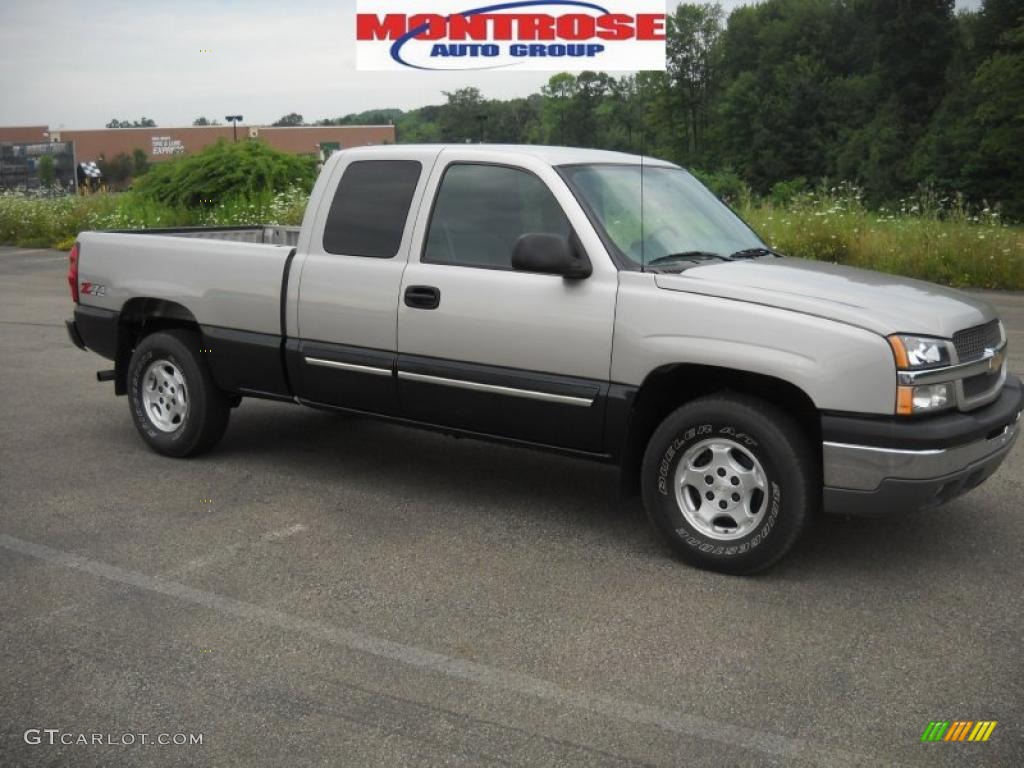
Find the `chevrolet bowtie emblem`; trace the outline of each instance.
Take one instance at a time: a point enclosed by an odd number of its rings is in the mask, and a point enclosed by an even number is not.
[[[996,352],[996,350],[987,347],[985,351],[985,356],[989,358],[989,372],[996,372],[1001,369],[1004,359],[1004,354],[1002,351]]]

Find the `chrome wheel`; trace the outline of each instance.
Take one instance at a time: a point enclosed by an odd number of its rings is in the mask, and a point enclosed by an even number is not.
[[[744,446],[728,438],[713,438],[696,443],[687,450],[680,459],[675,475],[676,500],[685,519],[695,529],[709,538],[720,540],[738,539],[752,532],[760,523],[767,507],[767,476],[757,458]]]
[[[142,386],[141,397],[145,412],[151,424],[163,432],[173,432],[182,426],[188,414],[188,395],[183,377],[177,366],[165,359],[158,359],[151,363],[146,369],[142,377]]]

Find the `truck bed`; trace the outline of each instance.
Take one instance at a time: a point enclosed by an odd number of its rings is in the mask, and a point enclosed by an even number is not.
[[[293,246],[297,245],[301,226],[265,225],[254,225],[252,226],[203,227],[156,228],[133,230],[108,230],[108,232],[118,234],[136,234],[169,236],[212,240]]]
[[[202,326],[278,336],[281,332],[281,291],[285,264],[292,249],[292,245],[268,243],[291,235],[271,227],[234,228],[133,232],[83,232],[79,238],[80,247],[79,268],[81,281],[91,285],[81,296],[82,306],[120,312],[130,300],[156,299],[180,305]]]

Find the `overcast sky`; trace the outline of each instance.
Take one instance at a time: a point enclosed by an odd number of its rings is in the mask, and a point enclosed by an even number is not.
[[[100,128],[112,118],[133,119],[146,115],[165,127],[190,124],[200,114],[223,121],[224,114],[243,114],[247,123],[266,124],[291,111],[311,120],[384,107],[411,108],[444,101],[441,92],[472,84],[489,97],[524,96],[539,89],[551,73],[482,72],[478,73],[356,72],[353,51],[355,0],[0,0],[0,125],[37,124],[70,128]],[[720,0],[728,12],[745,0]],[[976,7],[981,0],[958,0],[958,7]]]

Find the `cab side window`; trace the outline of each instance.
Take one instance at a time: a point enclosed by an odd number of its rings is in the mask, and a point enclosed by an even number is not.
[[[511,167],[477,164],[452,164],[446,171],[440,185],[432,213],[422,262],[511,270],[511,257],[517,238],[526,233],[547,233],[569,237],[571,227],[563,211],[546,185],[532,173]]]
[[[325,225],[323,240],[324,250],[333,254],[383,258],[391,258],[396,255],[400,246],[410,207],[422,168],[420,162],[403,160],[386,160],[382,161],[355,161],[346,168],[338,185]]]

